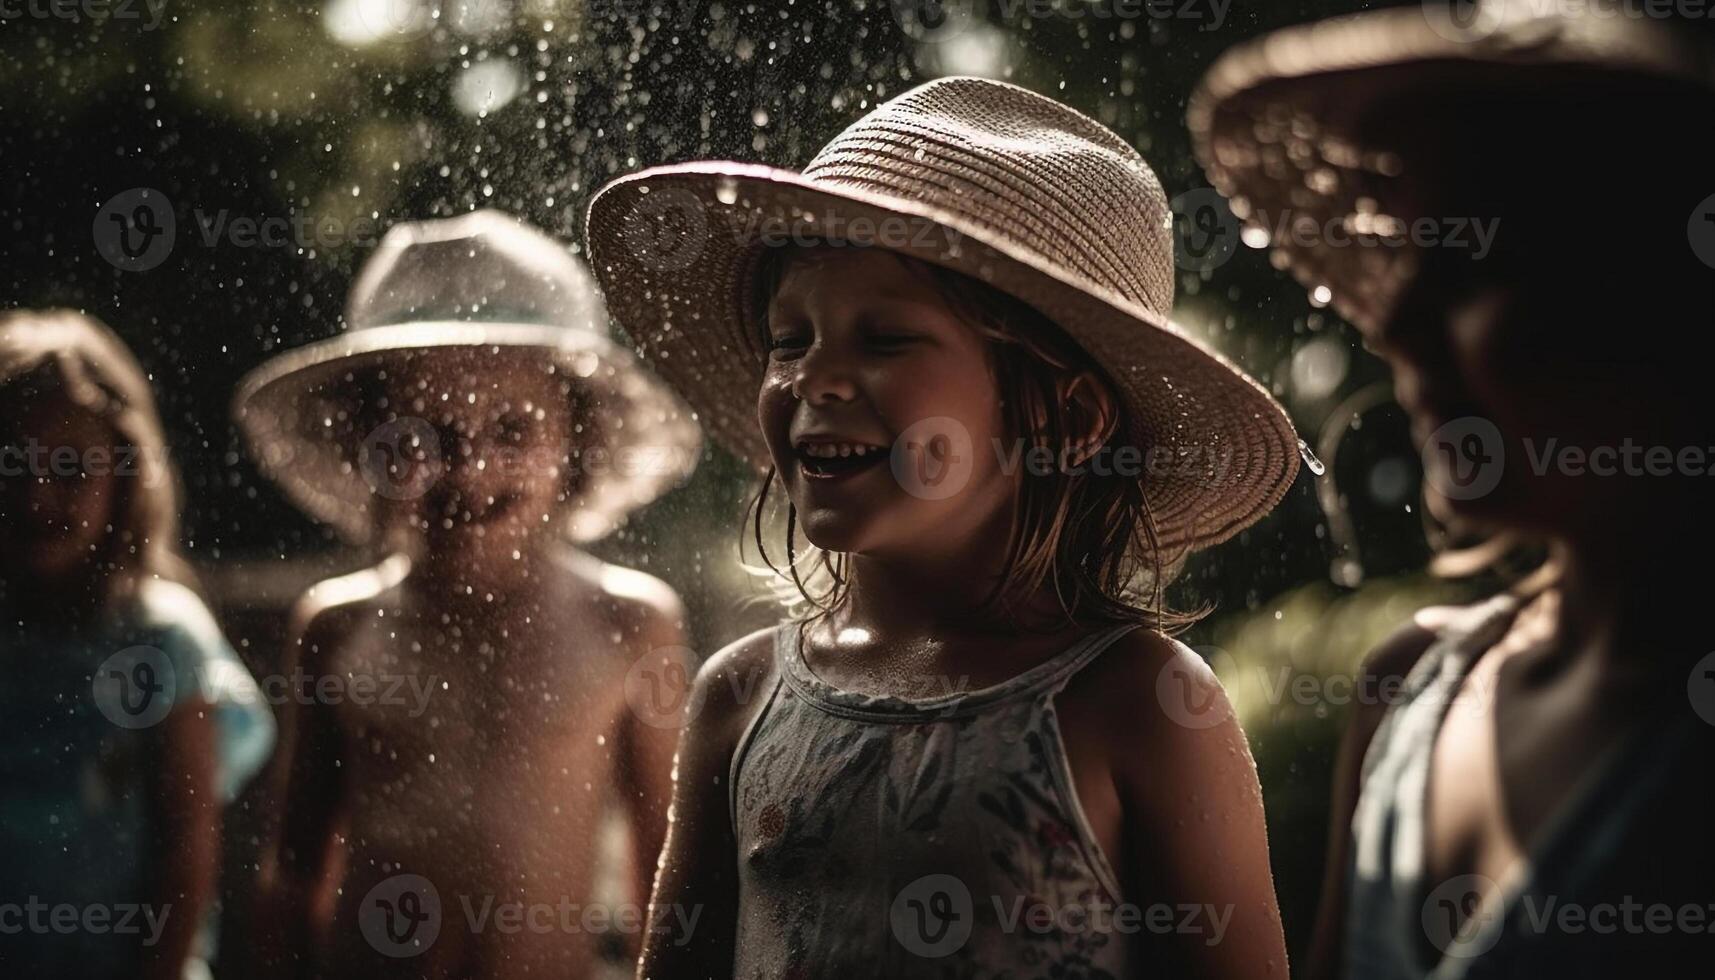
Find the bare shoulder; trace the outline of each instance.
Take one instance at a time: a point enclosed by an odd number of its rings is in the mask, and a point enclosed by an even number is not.
[[[1226,799],[1235,806],[1260,801],[1256,770],[1245,734],[1219,678],[1202,657],[1182,642],[1151,629],[1141,627],[1123,634],[1076,678],[1083,700],[1079,707],[1092,712],[1091,720],[1108,734],[1106,753],[1117,789],[1129,804],[1158,817],[1179,813],[1190,801]]]
[[[1122,634],[1084,670],[1076,683],[1080,691],[1091,697],[1104,719],[1118,723],[1117,730],[1143,734],[1160,729],[1174,721],[1182,700],[1199,706],[1212,697],[1224,704],[1227,699],[1218,679],[1202,657],[1181,642],[1152,629],[1141,627]]]
[[[686,730],[681,742],[680,764],[708,778],[722,778],[744,732],[770,694],[775,682],[773,664],[773,628],[765,628],[739,638],[708,657],[696,670],[687,702]]]
[[[1410,620],[1397,628],[1373,648],[1364,658],[1355,682],[1359,689],[1368,692],[1368,696],[1356,698],[1346,733],[1344,751],[1357,761],[1362,758],[1394,699],[1393,694],[1445,629],[1459,620],[1474,614],[1474,606],[1432,606],[1416,611]]]
[[[636,629],[667,627],[682,629],[685,613],[683,604],[675,591],[662,580],[642,571],[603,561],[584,552],[567,549],[559,558],[559,566],[567,573],[570,585],[583,596],[594,599],[604,615],[621,628]]]
[[[1472,606],[1431,606],[1417,611],[1408,622],[1404,623],[1382,641],[1365,656],[1364,665],[1367,674],[1379,677],[1405,676],[1443,631],[1461,617],[1471,615]]]
[[[1081,732],[1101,732],[1102,751],[1122,788],[1129,781],[1142,790],[1171,784],[1161,778],[1167,771],[1193,770],[1216,757],[1222,769],[1237,761],[1242,769],[1252,768],[1247,741],[1220,680],[1202,657],[1184,644],[1157,631],[1142,627],[1124,633],[1082,670],[1068,686],[1062,698],[1063,725]]]
[[[696,675],[694,695],[704,720],[723,728],[736,724],[740,730],[749,720],[775,681],[775,627],[768,627],[753,632],[734,641],[713,654],[700,666]]]
[[[289,641],[300,647],[296,654],[300,658],[350,632],[353,625],[366,615],[370,615],[396,591],[409,570],[410,562],[402,556],[392,556],[373,566],[318,582],[310,587],[294,604],[289,620]]]

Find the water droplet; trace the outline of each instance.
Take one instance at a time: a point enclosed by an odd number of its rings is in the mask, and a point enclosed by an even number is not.
[[[1314,476],[1323,476],[1327,468],[1311,449],[1304,440],[1300,439],[1297,442],[1300,455],[1303,462]]]
[[[718,201],[725,205],[732,205],[736,203],[738,196],[737,182],[729,178],[724,178],[717,183],[715,194]]]
[[[1359,561],[1351,557],[1343,557],[1335,561],[1331,569],[1331,577],[1336,584],[1348,588],[1356,588],[1361,585],[1365,577],[1365,570]]]

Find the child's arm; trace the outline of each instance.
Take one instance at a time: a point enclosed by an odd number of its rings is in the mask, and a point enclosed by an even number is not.
[[[773,631],[763,630],[745,637],[712,656],[696,675],[689,709],[692,717],[680,737],[674,772],[674,789],[661,868],[656,876],[645,944],[637,975],[642,980],[697,980],[731,977],[737,924],[737,843],[729,812],[729,766],[738,741],[773,682]]]
[[[1104,712],[1116,737],[1112,765],[1124,819],[1121,873],[1127,901],[1141,907],[1140,964],[1145,975],[1227,980],[1289,977],[1285,944],[1271,872],[1260,786],[1246,738],[1215,675],[1194,652],[1158,634],[1140,630],[1129,634],[1103,657],[1105,668],[1126,673],[1105,688],[1117,692]],[[1192,688],[1187,694],[1203,707],[1195,725],[1183,724],[1157,705],[1157,681],[1164,670],[1176,670]],[[1151,710],[1139,711],[1139,697]]]
[[[322,935],[331,909],[325,908],[324,884],[329,873],[334,839],[343,821],[347,792],[339,762],[343,742],[331,707],[314,702],[298,704],[300,691],[292,690],[280,701],[279,748],[268,776],[272,820],[261,850],[253,934],[256,943],[254,976],[307,975],[326,937]],[[280,673],[288,682],[321,676],[342,627],[341,616],[318,601],[313,590],[294,610]]]
[[[1364,757],[1389,705],[1383,696],[1358,697],[1340,746],[1334,775],[1326,863],[1317,918],[1307,958],[1309,980],[1336,980],[1343,976],[1342,950],[1345,931],[1347,872],[1351,853],[1351,824],[1358,798]],[[1367,657],[1357,680],[1357,690],[1380,694],[1394,689],[1436,637],[1434,630],[1415,622],[1396,632]]]
[[[632,892],[629,900],[647,907],[667,830],[667,813],[673,790],[673,761],[696,666],[684,644],[684,611],[676,598],[662,585],[663,594],[647,605],[640,603],[624,613],[624,634],[635,638],[633,662],[620,682],[626,686],[617,708],[615,784],[627,824]],[[642,933],[624,936],[627,955],[633,962],[641,955]]]
[[[151,735],[157,746],[150,756],[158,761],[149,774],[147,791],[155,830],[152,853],[158,870],[153,879],[153,892],[144,906],[163,916],[159,935],[148,937],[152,943],[145,951],[143,976],[149,980],[179,980],[216,887],[220,846],[220,800],[215,777],[215,741],[212,704],[200,699],[178,704]]]

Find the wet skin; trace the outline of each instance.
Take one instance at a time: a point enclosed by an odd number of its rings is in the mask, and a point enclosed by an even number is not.
[[[1004,434],[986,340],[949,308],[927,280],[889,253],[871,249],[826,249],[793,262],[768,311],[773,348],[758,398],[759,424],[808,538],[819,547],[848,553],[853,576],[850,602],[806,632],[806,659],[821,677],[844,688],[914,697],[935,693],[935,678],[958,677],[974,688],[1005,680],[1049,658],[1093,630],[1063,621],[1045,635],[1021,632],[978,608],[1001,562],[1015,485],[997,463],[990,441]],[[1285,952],[1267,859],[1260,794],[1248,746],[1214,677],[1194,653],[1155,632],[1137,629],[1075,677],[1056,702],[1078,799],[1131,904],[1197,902],[1235,909],[1226,939],[1215,947],[1189,935],[1161,938],[1135,951],[1141,969],[1210,977],[1286,976]],[[638,974],[654,978],[722,976],[732,965],[735,835],[728,816],[725,778],[735,744],[760,705],[743,692],[768,690],[773,681],[772,637],[765,630],[732,644],[705,664],[696,682],[703,705],[681,744],[672,826],[654,901],[663,906],[700,904],[709,910],[695,942],[681,946],[651,941]],[[954,418],[976,448],[964,490],[939,501],[914,494],[893,477],[887,463],[829,481],[806,470],[800,443],[828,439],[890,447],[913,423],[930,418]],[[1227,719],[1203,731],[1177,725],[1156,707],[1156,681],[1164,670],[1179,670],[1196,698]],[[1106,391],[1086,378],[1066,380],[1065,397],[1078,400],[1098,429],[1113,415]],[[1034,611],[1052,616],[1052,597],[1040,594]]]
[[[325,976],[499,977],[592,975],[601,941],[579,914],[591,902],[604,814],[617,810],[628,823],[630,867],[619,902],[643,904],[663,833],[675,726],[627,702],[627,672],[678,663],[683,613],[671,589],[645,574],[611,566],[558,544],[542,518],[558,508],[572,428],[556,380],[529,373],[498,378],[450,370],[415,372],[392,392],[401,415],[417,412],[448,435],[441,448],[445,470],[424,496],[391,505],[385,519],[415,528],[415,563],[405,559],[316,586],[300,605],[293,657],[308,676],[407,678],[395,697],[313,704],[294,711],[289,764],[276,775],[288,806],[275,867],[280,904],[297,925],[271,953],[277,963],[312,948]],[[423,954],[398,960],[378,954],[359,927],[370,889],[397,873],[422,875],[437,888],[440,934]],[[641,938],[634,930],[619,937],[633,951]],[[566,922],[560,906],[578,907]]]

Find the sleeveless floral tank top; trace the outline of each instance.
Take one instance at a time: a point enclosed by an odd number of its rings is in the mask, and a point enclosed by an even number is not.
[[[851,976],[1116,978],[1128,975],[1128,935],[1112,929],[1121,896],[1113,870],[1095,840],[1075,793],[1053,701],[1073,676],[1134,625],[1100,632],[1000,685],[919,700],[841,691],[816,678],[801,654],[799,623],[787,622],[775,634],[776,683],[736,749],[731,766],[731,814],[739,848],[739,921],[734,975],[743,979]]]

